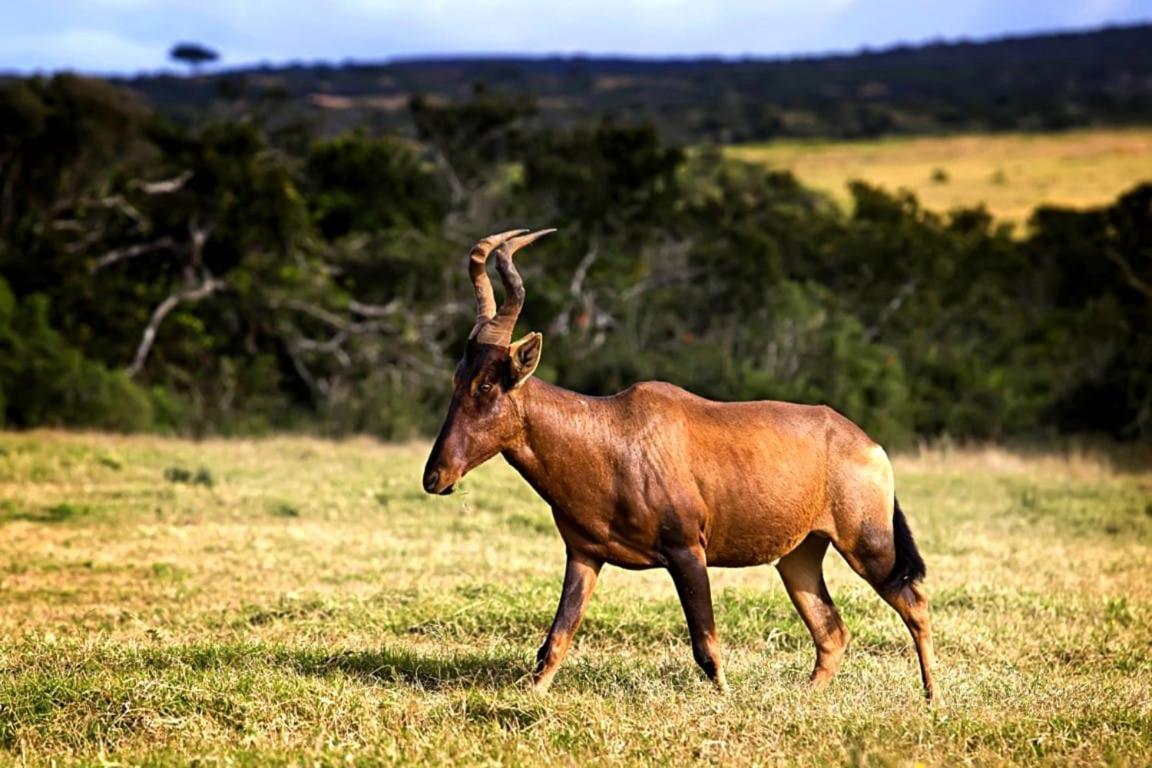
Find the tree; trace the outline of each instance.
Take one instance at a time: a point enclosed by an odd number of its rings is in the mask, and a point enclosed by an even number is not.
[[[189,66],[193,73],[198,73],[202,65],[219,60],[219,54],[214,50],[196,43],[178,43],[172,47],[169,53],[171,59]]]

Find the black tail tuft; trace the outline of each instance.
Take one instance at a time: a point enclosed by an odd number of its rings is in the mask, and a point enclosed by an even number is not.
[[[893,525],[895,559],[891,573],[880,587],[883,593],[896,593],[908,584],[922,580],[926,573],[926,567],[904,515],[897,500],[894,500]]]

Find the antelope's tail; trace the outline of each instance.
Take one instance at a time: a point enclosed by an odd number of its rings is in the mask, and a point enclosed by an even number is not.
[[[881,591],[888,593],[897,592],[907,585],[923,580],[926,574],[926,567],[898,501],[894,497],[893,528],[895,558],[892,570],[881,586]]]

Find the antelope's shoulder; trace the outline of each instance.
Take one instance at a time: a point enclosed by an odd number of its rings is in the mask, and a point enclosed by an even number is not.
[[[677,385],[662,381],[642,381],[634,384],[610,398],[622,409],[639,414],[662,414],[681,413],[685,407],[690,407],[713,402],[694,394]]]
[[[693,398],[702,399],[679,386],[665,381],[651,380],[635,383],[616,395],[617,398],[633,402],[660,401],[660,400]]]

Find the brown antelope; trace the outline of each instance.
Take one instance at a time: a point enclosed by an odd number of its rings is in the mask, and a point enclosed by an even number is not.
[[[826,588],[822,563],[829,544],[898,612],[914,640],[926,697],[932,699],[934,659],[927,602],[920,585],[926,569],[894,494],[893,472],[885,452],[856,425],[830,408],[769,401],[733,403],[712,402],[665,382],[644,382],[608,398],[574,393],[531,377],[542,355],[542,334],[533,331],[514,343],[511,337],[526,294],[511,257],[518,249],[553,231],[512,230],[479,240],[468,256],[477,305],[477,319],[454,377],[454,391],[447,415],[427,462],[422,486],[430,494],[449,494],[466,473],[500,453],[549,505],[566,546],[567,564],[557,615],[538,654],[532,682],[537,691],[546,691],[563,660],[586,609],[601,567],[606,563],[629,569],[665,568],[670,572],[686,617],[695,660],[717,687],[727,689],[713,617],[708,566],[743,567],[774,563],[817,648],[811,683],[822,688],[836,672],[850,638]],[[506,295],[498,310],[485,262],[493,250]]]

